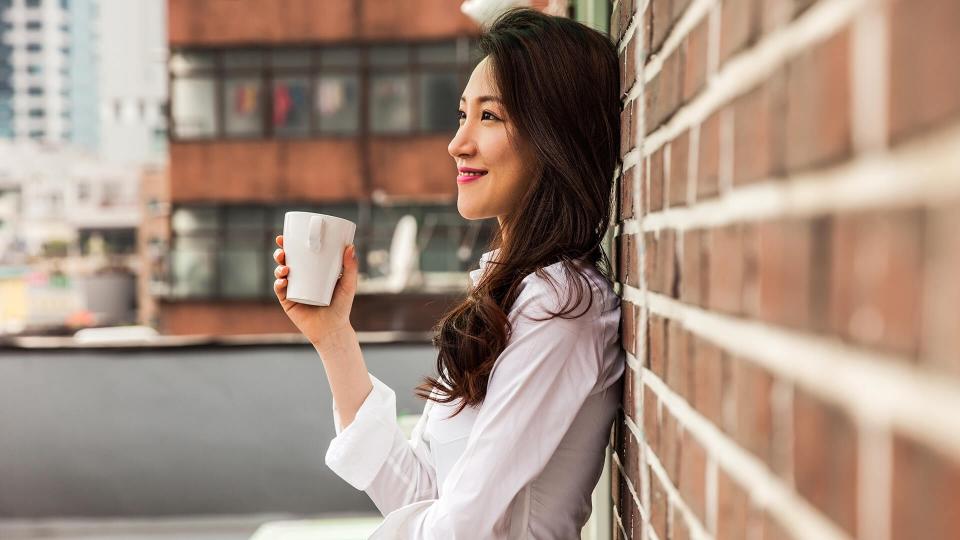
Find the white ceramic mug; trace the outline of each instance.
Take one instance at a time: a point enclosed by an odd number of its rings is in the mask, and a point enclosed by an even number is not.
[[[357,224],[343,218],[310,212],[293,211],[285,213],[283,233],[283,247],[285,254],[285,264],[289,269],[287,276],[287,299],[300,303],[318,306],[329,306],[336,283],[342,270],[342,260],[344,249],[353,242]]]

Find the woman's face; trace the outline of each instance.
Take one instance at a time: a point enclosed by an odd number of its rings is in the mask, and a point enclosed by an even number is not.
[[[457,168],[458,197],[457,201],[458,211],[464,218],[473,220],[504,216],[509,213],[529,183],[533,180],[532,167],[534,159],[528,144],[516,136],[512,145],[507,134],[515,131],[499,99],[488,56],[476,66],[467,84],[460,101],[458,131],[448,146],[448,152],[454,158]]]

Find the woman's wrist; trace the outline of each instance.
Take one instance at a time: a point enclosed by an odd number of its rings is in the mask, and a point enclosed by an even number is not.
[[[326,353],[345,350],[359,341],[356,333],[351,324],[347,323],[339,327],[331,329],[322,335],[310,340],[311,344],[318,353],[322,356]]]

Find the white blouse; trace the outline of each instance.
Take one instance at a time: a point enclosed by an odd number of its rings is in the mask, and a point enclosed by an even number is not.
[[[594,298],[592,308],[579,318],[532,321],[564,307],[568,285],[560,262],[544,268],[558,284],[559,298],[549,282],[531,272],[522,281],[521,290],[508,316],[513,328],[509,342],[496,361],[484,402],[478,407],[466,407],[458,416],[448,418],[460,400],[445,404],[428,401],[408,441],[396,421],[395,392],[371,374],[372,389],[346,430],[341,427],[335,403],[333,409],[336,434],[325,455],[326,465],[355,488],[365,491],[385,517],[370,539],[465,540],[498,539],[577,539],[591,512],[591,494],[599,478],[612,423],[622,395],[621,381],[625,360],[619,337],[620,299],[600,273],[587,266]],[[469,272],[474,286],[498,249],[482,254],[479,269]],[[586,293],[568,317],[583,312],[590,298]]]

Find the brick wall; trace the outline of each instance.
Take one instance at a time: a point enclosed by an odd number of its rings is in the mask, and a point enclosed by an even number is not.
[[[616,261],[623,313],[622,331],[629,362],[622,414],[615,427],[612,466],[615,538],[686,539],[862,538],[884,540],[960,538],[960,59],[960,2],[949,0],[620,0],[612,4],[611,34],[621,54],[624,106]]]

